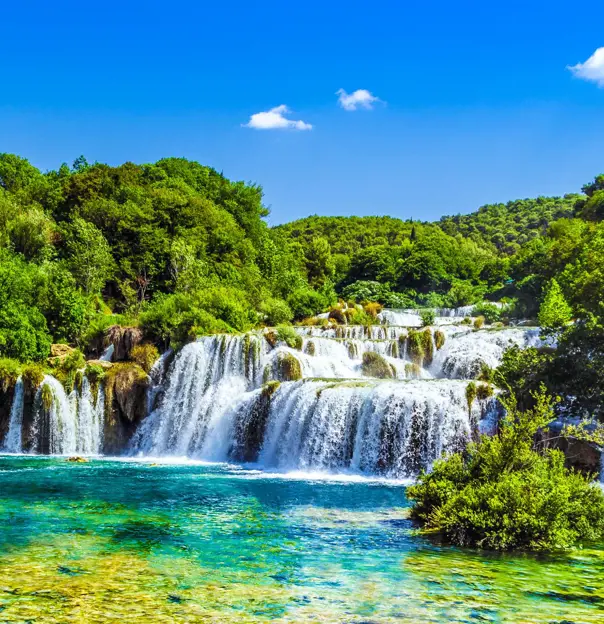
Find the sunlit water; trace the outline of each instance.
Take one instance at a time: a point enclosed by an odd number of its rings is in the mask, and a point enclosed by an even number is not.
[[[63,458],[21,457],[0,457],[0,622],[319,622],[342,623],[425,622],[604,622],[604,550],[592,547],[553,557],[499,556],[444,547],[417,536],[408,518],[404,484],[353,478],[326,479],[307,475],[268,475],[231,466],[102,460],[72,465]]]

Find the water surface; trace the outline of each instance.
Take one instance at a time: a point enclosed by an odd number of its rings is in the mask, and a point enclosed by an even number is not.
[[[101,460],[72,465],[63,458],[0,457],[0,622],[325,622],[336,623],[437,622],[590,622],[604,622],[604,550],[593,547],[551,557],[521,555],[501,556],[440,546],[416,535],[408,516],[404,485],[375,481],[310,478],[306,475],[265,475],[233,466]]]

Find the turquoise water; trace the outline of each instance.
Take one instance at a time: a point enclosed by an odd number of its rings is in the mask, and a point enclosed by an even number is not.
[[[102,460],[75,465],[60,458],[0,457],[0,622],[326,622],[363,624],[389,622],[604,622],[604,551],[595,547],[553,557],[499,556],[444,547],[416,535],[408,518],[404,485],[377,482],[318,480],[303,476],[266,475],[231,466],[184,465]]]

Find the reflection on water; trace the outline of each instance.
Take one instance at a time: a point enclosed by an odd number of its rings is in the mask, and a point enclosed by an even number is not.
[[[62,459],[6,457],[0,459],[0,622],[327,622],[331,623],[440,622],[604,622],[604,550],[590,548],[552,557],[490,555],[439,546],[416,536],[409,520],[403,487],[377,482],[338,482],[265,477],[228,466],[188,465],[106,461],[70,465]]]

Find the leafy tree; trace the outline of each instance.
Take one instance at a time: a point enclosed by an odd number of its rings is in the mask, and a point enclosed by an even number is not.
[[[590,478],[565,468],[563,453],[551,450],[534,450],[534,435],[553,419],[553,401],[542,391],[534,396],[534,408],[519,412],[513,399],[506,401],[507,414],[498,433],[492,437],[484,436],[465,451],[436,462],[432,472],[422,474],[417,485],[408,488],[407,494],[414,502],[412,513],[426,528],[440,532],[446,540],[457,545],[502,550],[521,548],[535,550],[568,548],[580,541],[602,539],[604,535],[604,494]]]
[[[540,325],[544,328],[553,330],[562,328],[572,319],[572,311],[566,300],[558,283],[555,279],[552,279],[546,292],[542,303],[539,310],[538,318]]]
[[[102,233],[96,226],[77,217],[72,223],[64,228],[65,242],[65,247],[67,258],[67,265],[85,293],[97,293],[102,289],[107,281],[111,279],[114,263],[109,245]]]

